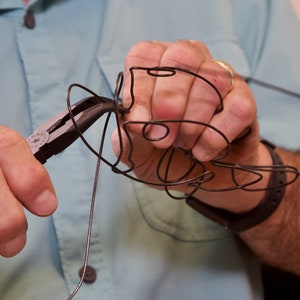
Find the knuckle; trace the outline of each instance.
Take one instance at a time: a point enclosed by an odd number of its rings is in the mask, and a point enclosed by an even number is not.
[[[199,68],[204,59],[203,52],[198,48],[194,46],[194,44],[187,40],[180,40],[172,44],[171,44],[165,52],[162,60],[166,63],[170,63],[176,67],[183,67],[196,72]]]
[[[5,151],[10,148],[21,143],[25,143],[24,139],[20,136],[20,134],[13,130],[9,128],[2,126],[0,128],[1,143],[0,144],[0,153],[3,151]]]
[[[42,179],[48,178],[48,174],[46,170],[42,165],[38,164],[28,164],[30,165],[26,166],[25,171],[28,175],[28,179],[34,181],[32,182],[36,182],[36,179],[39,179],[39,181]]]
[[[10,176],[14,179],[9,182],[11,186],[12,186],[17,197],[24,199],[28,193],[31,195],[41,190],[46,185],[51,181],[46,170],[42,165],[36,164],[29,164],[21,167],[17,170],[17,174]],[[13,180],[18,177],[15,176],[21,177],[23,180]]]
[[[24,247],[26,242],[26,233],[24,233],[17,237],[12,240],[3,243],[1,244],[0,242],[0,255],[7,258],[12,257],[19,253]]]
[[[162,43],[155,41],[142,41],[132,46],[132,47],[129,51],[126,60],[126,64],[129,66],[135,63],[141,63],[145,64],[145,61],[153,62],[157,63],[157,61],[159,61],[161,56],[165,49],[165,45]],[[148,54],[151,53],[151,55]]]
[[[21,234],[23,234],[27,231],[28,227],[27,221],[23,210],[20,205],[18,208],[14,207],[13,209],[9,209],[5,211],[7,212],[1,214],[0,223],[0,243],[3,244],[14,239]]]
[[[195,47],[202,50],[204,52],[208,54],[210,53],[208,47],[203,43],[197,40],[190,40],[190,43]]]
[[[230,111],[231,115],[241,121],[241,123],[248,125],[252,123],[256,116],[256,107],[255,102],[250,99],[248,96],[241,98],[244,100],[238,99],[230,107]]]

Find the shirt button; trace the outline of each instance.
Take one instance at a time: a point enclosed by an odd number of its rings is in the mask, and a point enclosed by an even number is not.
[[[34,28],[36,24],[34,15],[32,11],[28,10],[25,15],[24,18],[24,24],[28,29],[32,29]]]
[[[97,277],[96,270],[92,267],[88,265],[87,265],[85,274],[83,280],[86,283],[91,283],[95,282],[95,281]],[[84,267],[82,267],[79,271],[79,275],[81,279],[83,273]]]

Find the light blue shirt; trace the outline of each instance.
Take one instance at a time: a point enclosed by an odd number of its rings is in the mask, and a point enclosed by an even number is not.
[[[235,1],[225,0],[142,0],[138,1],[106,0],[33,1],[27,6],[20,1],[0,1],[0,81],[1,99],[0,122],[17,130],[26,137],[37,127],[66,106],[65,99],[68,86],[75,81],[102,95],[111,97],[118,72],[122,70],[125,56],[132,45],[141,40],[154,40],[174,41],[180,39],[197,39],[206,43],[216,58],[228,61],[239,72],[300,93],[299,67],[300,23],[287,1],[277,0],[272,1],[256,0]],[[84,284],[74,299],[164,299],[245,300],[262,299],[262,288],[258,262],[254,255],[232,234],[193,211],[182,202],[171,200],[162,192],[152,190],[112,172],[106,165],[102,163],[97,196],[89,263],[97,272],[97,280],[91,284]],[[9,259],[0,258],[0,300],[15,300],[66,299],[75,287],[79,279],[78,273],[83,263],[90,203],[96,159],[86,148],[80,140],[61,153],[50,159],[46,165],[55,186],[60,206],[51,218],[39,218],[27,213],[29,225],[27,246],[18,256]],[[257,97],[263,135],[280,144],[296,147],[300,147],[300,140],[297,135],[299,104],[298,99],[253,85],[254,92]],[[100,140],[102,121],[87,132],[88,141],[97,146]],[[22,21],[26,9],[32,9],[37,23],[34,29],[27,29]],[[108,140],[104,152],[111,161],[115,159]],[[74,94],[74,101],[86,95],[78,89]]]

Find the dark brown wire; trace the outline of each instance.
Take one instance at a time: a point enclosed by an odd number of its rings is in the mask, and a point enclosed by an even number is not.
[[[92,153],[98,157],[93,188],[93,192],[91,204],[83,271],[79,282],[67,300],[71,299],[76,295],[82,284],[88,262],[95,198],[97,188],[98,176],[100,169],[100,161],[110,166],[112,171],[127,177],[130,179],[149,185],[163,187],[168,195],[174,199],[184,199],[192,195],[198,190],[202,190],[210,192],[221,192],[241,189],[247,191],[256,191],[276,188],[277,186],[271,186],[259,189],[251,187],[262,179],[265,173],[278,172],[283,172],[291,174],[293,176],[288,176],[289,180],[282,185],[288,185],[296,181],[299,175],[298,169],[292,166],[284,165],[258,166],[237,164],[233,162],[225,162],[224,160],[229,154],[231,150],[231,144],[225,135],[218,129],[210,124],[189,120],[152,120],[148,122],[136,121],[127,121],[122,124],[122,128],[119,119],[119,106],[123,104],[120,98],[123,82],[123,73],[119,73],[117,78],[114,99],[111,100],[115,108],[113,113],[107,113],[105,124],[102,134],[100,146],[98,151],[93,148],[85,138],[77,126],[71,111],[71,103],[70,98],[71,90],[75,87],[80,88],[100,99],[98,95],[86,87],[79,84],[71,84],[68,90],[67,103],[70,114],[72,120],[80,138]],[[156,168],[156,182],[151,182],[145,181],[135,176],[134,171],[135,166],[132,158],[134,146],[130,136],[130,126],[138,124],[142,126],[141,135],[147,140],[151,142],[162,140],[167,137],[170,131],[168,125],[172,123],[190,123],[202,126],[209,127],[223,138],[226,144],[226,148],[220,155],[209,162],[212,166],[230,170],[232,185],[227,187],[219,188],[209,188],[205,187],[205,183],[211,182],[215,177],[215,173],[210,170],[207,165],[196,159],[189,150],[170,147],[165,150]],[[130,88],[131,100],[128,110],[132,108],[135,102],[134,87],[135,89],[135,72],[146,72],[149,76],[160,77],[166,77],[175,76],[179,72],[184,73],[206,83],[208,88],[212,89],[216,94],[219,100],[219,105],[214,114],[222,113],[223,107],[223,100],[220,93],[213,83],[204,77],[185,69],[166,66],[149,68],[143,67],[130,67],[131,84]],[[108,124],[112,115],[114,115],[117,126],[119,138],[120,152],[115,162],[111,162],[105,159],[102,153],[106,137]],[[169,173],[173,162],[174,154],[181,150],[187,159],[192,163],[186,172],[177,178],[169,180]],[[299,94],[281,88],[252,78],[246,78],[247,81],[258,85],[300,98]],[[150,138],[147,134],[147,130],[149,126],[162,126],[165,130],[165,134],[155,140]],[[121,168],[121,159],[124,155],[123,140],[121,129],[125,132],[126,138],[129,145],[129,150],[127,158],[129,165],[125,170]],[[188,195],[179,196],[172,194],[171,190],[174,186],[183,184],[191,186],[192,190]],[[245,172],[255,175],[255,179],[248,182],[239,183],[236,174],[238,172]],[[195,168],[203,171],[196,176],[192,177],[189,176]],[[239,139],[245,138],[243,134]]]

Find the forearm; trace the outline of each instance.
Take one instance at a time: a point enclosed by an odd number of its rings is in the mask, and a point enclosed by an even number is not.
[[[240,236],[262,261],[271,265],[294,273],[300,275],[300,204],[299,200],[300,194],[300,181],[298,180],[286,187],[285,195],[276,211],[266,220],[262,223],[240,234]],[[300,169],[300,154],[286,151],[280,149],[276,149],[277,152],[281,157],[285,165],[290,165]],[[292,174],[288,174],[288,176],[293,176]]]

